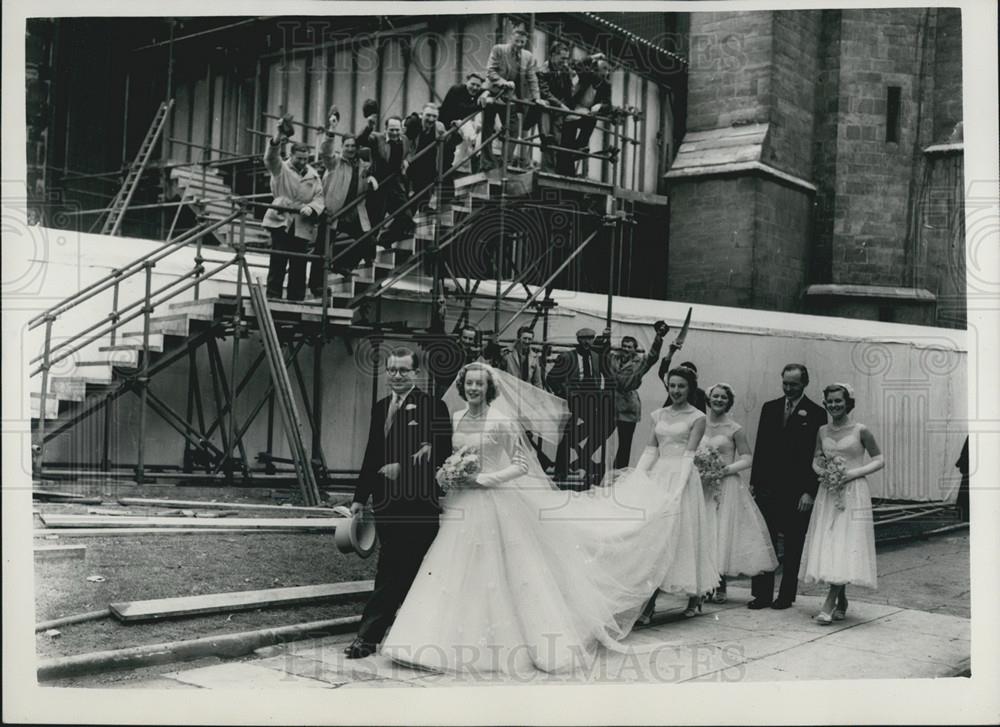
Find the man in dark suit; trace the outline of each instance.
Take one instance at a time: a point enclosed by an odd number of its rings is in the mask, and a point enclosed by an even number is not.
[[[451,427],[447,406],[414,386],[419,364],[419,356],[409,348],[396,348],[388,356],[386,366],[390,395],[378,401],[373,409],[366,450],[351,509],[352,515],[358,515],[370,498],[372,502],[380,544],[380,550],[373,592],[365,607],[355,640],[344,652],[350,658],[361,658],[372,654],[390,626],[438,530],[440,511],[435,473],[450,453]]]
[[[446,129],[461,125],[460,131],[453,134],[446,143],[445,164],[448,168],[462,160],[455,155],[460,145],[465,144],[466,152],[478,146],[478,134],[475,130],[475,121],[461,123],[464,119],[481,110],[480,98],[488,96],[483,91],[484,76],[476,72],[469,72],[464,83],[453,85],[446,94],[440,106],[439,120]],[[478,171],[478,157],[470,160],[473,172]]]
[[[402,119],[398,116],[391,116],[386,119],[384,133],[375,132],[377,113],[368,117],[366,126],[357,136],[357,145],[370,148],[372,171],[379,185],[379,190],[369,195],[368,204],[369,219],[373,226],[382,221],[386,215],[398,210],[408,199],[407,179],[406,174],[410,152],[410,141],[402,134]],[[387,249],[413,231],[413,222],[408,210],[395,217],[379,234],[379,243]]]
[[[432,149],[418,157],[422,151],[430,146],[434,146],[438,140],[444,137],[446,131],[444,125],[438,120],[439,112],[437,104],[428,102],[424,105],[420,117],[419,124],[406,124],[406,134],[409,139],[411,148],[408,160],[408,173],[411,183],[413,194],[421,197],[420,206],[425,206],[431,198],[433,188],[421,194],[422,190],[433,182],[438,172],[438,149]],[[448,168],[444,159],[444,150],[441,149],[441,172]]]
[[[777,599],[772,601],[774,592],[774,572],[757,575],[752,580],[752,600],[747,606],[752,609],[771,607],[777,609],[788,608],[796,598],[798,572],[812,505],[818,488],[818,479],[812,468],[818,428],[827,422],[826,411],[803,394],[809,382],[808,372],[804,364],[790,363],[782,371],[783,397],[765,403],[762,408],[756,438],[750,483],[756,502],[766,521],[776,550],[779,531],[784,536],[783,573]]]
[[[599,340],[591,328],[581,328],[576,332],[578,345],[572,349],[560,353],[547,375],[546,382],[553,394],[566,400],[570,410],[563,436],[557,449],[555,469],[556,480],[565,481],[568,475],[570,447],[577,451],[577,470],[583,470],[583,475],[599,474],[592,458],[595,451],[607,438],[614,425],[613,383],[610,374],[607,355],[611,331],[607,328]]]

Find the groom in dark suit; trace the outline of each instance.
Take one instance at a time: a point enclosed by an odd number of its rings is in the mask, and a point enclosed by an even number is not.
[[[435,473],[451,451],[451,425],[447,406],[414,386],[420,359],[412,349],[400,347],[392,350],[385,364],[390,395],[378,401],[373,409],[366,450],[351,509],[352,515],[357,515],[371,497],[380,544],[379,557],[373,592],[364,610],[356,639],[344,652],[350,658],[361,658],[372,654],[392,623],[438,530],[440,511]]]
[[[753,599],[747,606],[752,609],[771,608],[782,609],[790,607],[796,596],[798,572],[811,510],[818,486],[817,475],[811,470],[818,428],[827,422],[826,411],[803,394],[809,382],[808,370],[803,364],[789,363],[782,370],[783,397],[765,403],[762,408],[757,433],[750,483],[757,504],[766,521],[775,550],[779,531],[784,537],[783,572],[777,600],[773,600],[774,588],[774,571],[753,577],[751,591]]]

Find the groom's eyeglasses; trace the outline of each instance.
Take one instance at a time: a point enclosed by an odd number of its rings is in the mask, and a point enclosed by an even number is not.
[[[404,376],[414,371],[410,368],[387,368],[386,371],[389,376]]]

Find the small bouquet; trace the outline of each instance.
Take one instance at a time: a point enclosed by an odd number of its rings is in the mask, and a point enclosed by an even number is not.
[[[438,471],[437,476],[438,483],[445,492],[465,486],[479,474],[481,466],[478,449],[471,446],[462,446],[454,451],[445,461]]]
[[[694,458],[694,465],[698,470],[704,487],[714,498],[718,502],[721,497],[721,482],[725,475],[725,465],[717,448],[712,446],[702,446],[696,452]]]
[[[836,507],[840,510],[845,510],[844,493],[846,486],[846,466],[845,459],[841,456],[837,455],[832,457],[822,456],[820,461],[822,469],[819,479],[820,485],[826,488],[835,501]]]

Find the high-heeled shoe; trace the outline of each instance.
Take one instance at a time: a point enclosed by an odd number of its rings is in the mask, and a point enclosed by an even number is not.
[[[822,625],[829,625],[833,623],[833,618],[831,614],[822,611],[812,618],[813,620]]]
[[[840,621],[845,619],[848,606],[848,602],[845,595],[841,597],[838,597],[836,606],[832,613],[832,619],[836,621]]]
[[[651,624],[653,615],[655,611],[655,595],[646,604],[636,622],[636,626],[647,626]]]
[[[725,590],[716,589],[713,594],[711,598],[711,602],[715,604],[725,604],[727,601],[727,594]]]
[[[702,607],[703,597],[693,597],[689,599],[687,608],[683,612],[683,618],[692,618],[701,613],[702,611]]]

